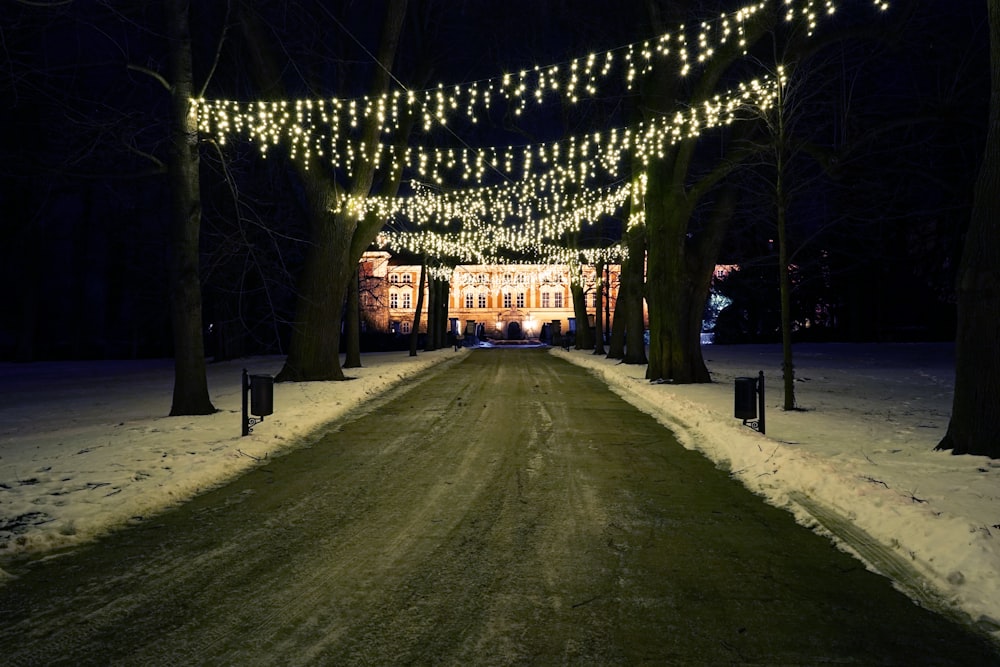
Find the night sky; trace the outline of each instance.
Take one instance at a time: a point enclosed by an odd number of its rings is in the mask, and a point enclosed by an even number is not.
[[[9,2],[0,6],[0,109],[3,131],[0,137],[0,269],[8,299],[0,317],[0,360],[170,357],[167,266],[169,200],[165,172],[168,95],[154,73],[166,76],[167,49],[159,3],[81,1],[47,7]],[[982,149],[989,89],[985,1],[980,0],[897,2],[882,16],[861,1],[844,2],[839,16],[818,30],[795,130],[806,147],[793,167],[797,185],[789,222],[799,274],[795,297],[796,317],[824,323],[807,334],[823,340],[947,340],[954,332],[954,280]],[[285,352],[297,277],[306,246],[300,190],[280,149],[263,160],[255,147],[238,140],[221,149],[206,141],[202,153],[202,283],[205,325],[228,331],[227,355]],[[417,89],[473,81],[609,49],[659,34],[640,2],[456,2],[411,0],[395,67],[396,84]],[[264,23],[283,64],[282,82],[292,96],[349,98],[364,94],[377,45],[383,2],[248,2]],[[740,195],[720,263],[738,263],[746,269],[721,289],[763,324],[752,340],[774,340],[777,299],[773,218],[763,194],[766,172],[749,165],[732,176]],[[521,119],[497,112],[475,127],[458,122],[449,132],[416,133],[410,140],[431,145],[518,145],[627,125],[636,95],[619,89],[569,108],[547,103]],[[245,43],[224,3],[195,3],[191,9],[195,76],[199,86],[212,71],[205,96],[250,101],[260,96],[247,72],[250,50],[266,46]],[[722,131],[699,139],[699,157],[707,170],[728,136]],[[774,55],[770,43],[750,55],[761,62]],[[719,11],[740,5],[718,1]]]

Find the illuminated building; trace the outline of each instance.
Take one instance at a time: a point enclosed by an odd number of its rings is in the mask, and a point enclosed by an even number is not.
[[[570,267],[565,265],[507,264],[503,265],[461,265],[455,268],[451,278],[448,302],[449,331],[484,340],[508,340],[539,339],[551,341],[551,336],[575,332],[578,325],[573,308]],[[390,252],[365,252],[360,263],[361,309],[365,325],[379,331],[406,334],[411,333],[417,302],[417,285],[420,279],[420,265],[394,263]],[[608,287],[601,314],[603,326],[610,332],[619,283],[620,265],[609,265],[603,277]],[[589,326],[594,326],[597,317],[595,269],[591,266],[583,268],[583,283]],[[419,331],[426,331],[428,297],[425,291]]]

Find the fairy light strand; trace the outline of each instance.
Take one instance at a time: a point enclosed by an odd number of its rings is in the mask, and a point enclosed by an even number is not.
[[[613,215],[628,201],[632,201],[629,225],[642,223],[645,176],[641,174],[629,185],[601,189],[599,184],[624,180],[633,161],[643,167],[661,158],[676,143],[697,138],[704,131],[733,123],[743,113],[762,113],[775,103],[784,75],[753,80],[703,102],[635,126],[602,131],[549,143],[501,147],[432,148],[416,145],[396,149],[394,139],[406,117],[425,131],[448,126],[461,112],[473,124],[501,103],[518,116],[531,106],[555,100],[569,105],[603,94],[609,82],[630,90],[640,78],[672,61],[683,78],[712,59],[720,48],[734,41],[745,50],[747,22],[774,3],[780,3],[786,22],[802,21],[811,35],[822,19],[836,13],[835,0],[759,0],[691,28],[685,26],[651,39],[564,62],[482,80],[416,91],[396,90],[377,96],[244,102],[202,99],[191,100],[191,112],[199,132],[225,144],[228,137],[242,137],[256,144],[264,158],[273,147],[283,146],[290,158],[308,165],[321,159],[350,176],[358,165],[369,159],[377,169],[404,169],[428,185],[416,185],[414,197],[344,199],[336,205],[359,217],[374,214],[385,220],[404,218],[419,226],[431,221],[462,221],[462,230],[456,233],[386,232],[380,239],[385,246],[456,257],[495,258],[508,251],[569,260],[575,251],[560,251],[560,237],[605,215]],[[359,127],[374,122],[378,127],[376,146],[358,143]],[[500,172],[509,182],[499,186],[482,186],[491,172]],[[447,184],[467,183],[466,189],[438,193],[430,187]],[[889,9],[886,0],[871,0],[877,11]]]

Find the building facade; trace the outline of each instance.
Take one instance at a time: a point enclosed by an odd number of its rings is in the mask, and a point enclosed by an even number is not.
[[[554,336],[574,333],[580,324],[576,320],[570,288],[570,267],[562,265],[511,265],[460,265],[451,276],[448,311],[451,333],[483,340],[540,340],[551,342]],[[366,252],[359,267],[362,317],[367,326],[379,331],[407,334],[411,331],[418,299],[417,286],[420,280],[420,265],[396,264],[388,252]],[[603,275],[607,296],[598,314],[596,304],[596,278],[594,267],[584,268],[583,282],[588,321],[585,326],[594,327],[597,316],[610,332],[618,290],[620,269],[619,265],[610,265]],[[419,330],[426,331],[427,297],[425,292]]]

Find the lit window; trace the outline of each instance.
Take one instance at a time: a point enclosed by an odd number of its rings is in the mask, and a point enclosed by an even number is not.
[[[472,292],[466,292],[464,301],[465,305],[465,308],[469,309],[473,308],[474,296]]]
[[[412,297],[410,292],[404,292],[402,296],[402,309],[408,309],[412,308]]]
[[[512,295],[509,293],[504,293],[503,298],[503,308],[512,308]]]
[[[392,309],[398,309],[399,305],[398,293],[392,292],[394,293],[390,293],[389,300],[389,307]]]
[[[525,292],[518,292],[516,297],[517,308],[525,308]]]
[[[541,308],[551,308],[550,303],[551,301],[549,292],[543,292],[541,295]]]
[[[487,294],[481,291],[478,295],[478,308],[483,309],[487,308]]]

